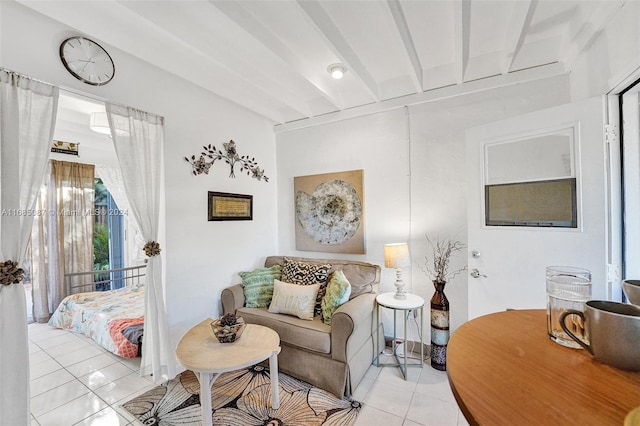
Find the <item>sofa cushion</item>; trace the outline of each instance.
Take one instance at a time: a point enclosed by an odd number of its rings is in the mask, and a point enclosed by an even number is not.
[[[312,263],[295,260],[285,257],[282,269],[282,281],[289,283],[304,285],[309,285],[319,283],[320,285],[317,295],[314,311],[314,315],[321,315],[322,312],[321,303],[326,291],[326,285],[328,280],[329,272],[331,268],[331,264],[325,263]]]
[[[331,325],[331,320],[333,315],[337,308],[348,301],[351,291],[351,287],[343,272],[339,270],[332,273],[328,282],[325,296],[322,301],[322,319],[325,324]]]
[[[281,268],[278,264],[267,268],[260,268],[253,271],[245,272],[240,272],[239,275],[243,282],[243,290],[245,297],[245,305],[249,307],[268,307],[271,301],[273,292],[274,279],[281,279]]]
[[[331,326],[324,324],[321,320],[319,316],[310,321],[291,316],[271,313],[265,308],[250,308],[244,307],[237,310],[237,314],[242,317],[247,323],[263,325],[272,329],[277,332],[280,337],[281,342],[286,343],[287,345],[325,354],[329,354],[331,350]]]
[[[282,280],[291,283],[305,285],[320,283],[326,283],[331,268],[331,264],[328,263],[306,262],[286,257],[284,259],[284,264],[282,267]]]
[[[272,313],[277,313],[295,315],[301,319],[308,320],[312,320],[314,316],[314,310],[316,298],[320,284],[306,285],[300,285],[283,282],[274,279],[274,290],[272,299],[268,310]]]
[[[332,264],[330,272],[337,270],[342,270],[351,285],[352,289],[350,299],[365,293],[373,293],[378,291],[381,273],[381,268],[377,265],[369,263],[343,259],[317,259],[286,256],[290,259],[312,263],[327,264]],[[268,256],[265,261],[265,266],[269,267],[277,264],[284,265],[284,256]]]

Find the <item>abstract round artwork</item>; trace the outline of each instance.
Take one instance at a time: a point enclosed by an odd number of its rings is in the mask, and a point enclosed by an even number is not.
[[[296,195],[296,218],[306,234],[314,240],[320,243],[330,245],[338,245],[344,243],[354,236],[361,223],[362,217],[362,203],[356,191],[352,185],[342,180],[331,180],[318,185],[311,195],[300,190]]]

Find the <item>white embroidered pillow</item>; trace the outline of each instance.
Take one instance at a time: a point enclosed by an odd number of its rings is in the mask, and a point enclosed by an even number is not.
[[[301,319],[309,320],[313,320],[315,303],[320,284],[306,285],[300,285],[287,283],[274,279],[274,287],[272,299],[268,311],[272,313],[277,313],[294,315]]]

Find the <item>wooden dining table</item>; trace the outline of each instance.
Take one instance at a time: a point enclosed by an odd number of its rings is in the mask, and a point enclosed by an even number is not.
[[[597,362],[587,350],[567,348],[551,341],[547,335],[546,310],[511,310],[487,315],[468,321],[453,333],[447,348],[447,369],[450,385],[461,410],[470,425],[622,425],[628,413],[640,405],[640,372],[625,371]],[[640,342],[630,342],[640,348]]]

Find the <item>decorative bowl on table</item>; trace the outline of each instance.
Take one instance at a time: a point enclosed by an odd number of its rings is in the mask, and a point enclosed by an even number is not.
[[[246,326],[246,325],[242,317],[236,317],[235,314],[226,314],[219,319],[211,322],[211,327],[214,335],[220,343],[232,343],[239,339]]]
[[[640,305],[640,280],[624,280],[622,283],[623,290],[627,298],[630,303],[636,305]]]

